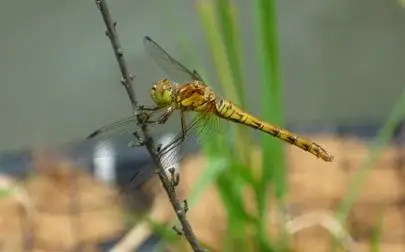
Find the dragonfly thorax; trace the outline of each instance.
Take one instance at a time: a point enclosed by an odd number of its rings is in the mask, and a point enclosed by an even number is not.
[[[150,94],[152,99],[156,104],[157,105],[163,107],[167,106],[172,105],[175,99],[175,91],[176,83],[175,83],[168,79],[161,79],[163,80],[159,80],[152,86]]]

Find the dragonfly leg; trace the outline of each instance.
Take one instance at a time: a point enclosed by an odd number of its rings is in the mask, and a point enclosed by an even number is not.
[[[173,107],[168,107],[166,111],[161,115],[159,119],[155,120],[148,120],[147,123],[152,124],[164,124],[168,119],[173,112],[174,112],[175,108]]]
[[[182,110],[180,114],[181,118],[181,127],[182,131],[181,142],[183,142],[185,138],[186,134],[186,123],[185,112],[183,111]]]
[[[168,170],[170,174],[170,179],[173,187],[174,187],[178,186],[180,178],[180,177],[179,173],[176,173],[176,171],[174,167],[169,168]]]
[[[182,130],[180,134],[180,136],[176,137],[176,139],[169,144],[171,145],[166,146],[162,149],[158,150],[159,153],[160,151],[160,154],[165,153],[167,153],[171,151],[182,143],[184,142],[186,135],[187,128],[186,127],[186,123],[185,112],[181,110],[180,112],[181,120],[181,126]]]
[[[130,148],[142,146],[144,145],[144,142],[138,133],[138,132],[134,131],[136,132],[133,132],[132,134],[136,139],[136,141],[131,141],[128,143],[128,147]]]

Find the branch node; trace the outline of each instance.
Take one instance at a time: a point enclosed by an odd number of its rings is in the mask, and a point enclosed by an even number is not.
[[[106,36],[111,39],[111,35],[112,36],[110,32],[107,30],[106,29],[105,34]]]
[[[123,49],[121,48],[117,48],[116,52],[120,58],[121,57],[123,56]],[[125,84],[129,83],[127,82],[129,81],[125,81]]]
[[[178,227],[174,225],[173,227],[172,225],[172,230],[176,232],[177,235],[182,236],[183,234],[183,233]]]

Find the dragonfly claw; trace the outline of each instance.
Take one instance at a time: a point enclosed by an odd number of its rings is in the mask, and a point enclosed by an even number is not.
[[[143,146],[144,144],[144,142],[136,131],[131,134],[136,138],[136,143],[135,141],[131,141],[128,143],[128,147],[130,148]]]
[[[170,174],[171,178],[170,178],[172,186],[175,187],[177,187],[179,184],[180,176],[178,172],[176,175],[175,170],[175,168],[172,167],[168,169],[168,170]]]
[[[158,144],[156,148],[157,152],[160,153],[162,149],[162,144]]]
[[[188,205],[188,201],[185,199],[183,202],[184,206],[184,208],[183,206],[184,213],[187,213],[189,209]]]

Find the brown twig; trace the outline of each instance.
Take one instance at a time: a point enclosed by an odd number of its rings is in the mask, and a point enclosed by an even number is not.
[[[109,9],[105,0],[95,0],[96,4],[101,12],[104,22],[107,28],[106,34],[109,38],[111,42],[122,76],[121,82],[125,88],[131,103],[134,115],[137,117],[137,123],[141,128],[143,136],[142,142],[148,150],[158,169],[157,172],[167,194],[178,218],[182,226],[182,232],[188,241],[193,250],[199,252],[205,251],[201,246],[193,232],[191,227],[186,217],[186,212],[176,194],[175,187],[170,181],[163,167],[159,156],[156,150],[153,138],[150,136],[147,123],[142,118],[142,114],[139,108],[132,86],[132,82],[134,77],[130,75],[116,31],[116,23],[112,21]]]

